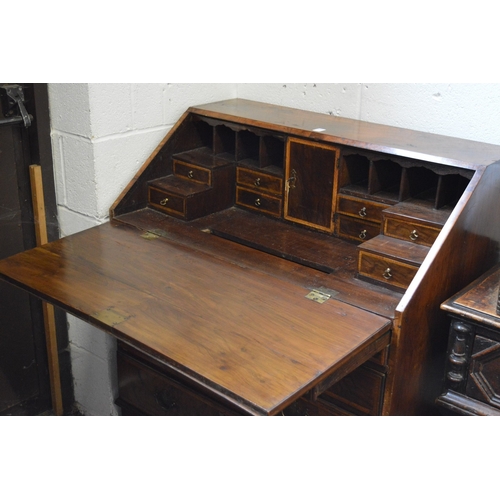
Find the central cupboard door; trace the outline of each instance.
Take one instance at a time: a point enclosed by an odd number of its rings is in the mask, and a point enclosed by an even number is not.
[[[286,160],[286,173],[285,206],[284,215],[285,219],[328,232],[333,232],[334,195],[335,187],[334,174],[339,152],[338,148],[328,145],[294,138],[290,138],[287,143]]]

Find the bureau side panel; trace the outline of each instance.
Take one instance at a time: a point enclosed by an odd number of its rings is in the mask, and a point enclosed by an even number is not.
[[[452,213],[396,310],[390,360],[390,367],[386,390],[383,413],[389,415],[431,414],[436,412],[434,401],[441,391],[448,330],[448,323],[445,313],[440,310],[440,304],[484,272],[499,260],[500,232],[500,161],[488,167],[477,171],[464,194]]]

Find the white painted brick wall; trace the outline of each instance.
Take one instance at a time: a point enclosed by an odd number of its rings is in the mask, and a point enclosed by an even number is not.
[[[192,105],[236,97],[251,99],[341,116],[475,140],[500,144],[500,84],[367,84],[363,83],[181,84],[49,84],[56,189],[61,235],[68,235],[104,222],[110,206],[167,132],[186,109]],[[113,403],[116,390],[115,359],[115,342],[111,337],[70,316],[68,320],[76,399],[83,413],[94,415],[115,415],[117,411]]]
[[[49,84],[49,92],[52,126],[52,138],[59,219],[62,237],[103,223],[108,217],[108,209],[168,131],[188,106],[236,97],[236,84]],[[113,403],[116,393],[115,341],[109,336],[72,316],[68,316],[70,347],[76,400],[82,412],[89,415],[115,415],[117,410]]]
[[[372,122],[495,144],[500,144],[500,84],[412,83],[301,83],[243,84],[238,84],[238,97],[267,102]]]

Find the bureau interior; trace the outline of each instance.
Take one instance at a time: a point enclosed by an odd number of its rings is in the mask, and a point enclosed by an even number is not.
[[[355,277],[401,290],[407,287],[453,208],[464,192],[475,171],[471,170],[327,142],[233,122],[192,115],[183,124],[182,134],[172,144],[155,169],[154,178],[148,180],[149,194],[146,206],[161,213],[186,221],[195,221],[233,207],[284,223],[285,229],[276,227],[264,239],[252,222],[247,231],[243,222],[218,228],[222,219],[211,219],[211,225],[199,224],[205,230],[210,229],[215,235],[297,262],[304,262],[316,269],[329,269],[324,263],[324,251],[320,251],[321,257],[316,257],[319,242],[312,243],[308,255],[298,256],[295,240],[289,236],[289,247],[284,246],[286,227],[323,233],[361,248],[351,250],[354,260],[359,250],[359,264]],[[379,271],[360,272],[361,260],[368,252],[376,258]],[[404,270],[405,278],[394,279],[392,269]],[[330,260],[333,269],[340,266]],[[373,240],[367,248],[367,240]]]
[[[451,208],[458,202],[474,172],[473,170],[437,164],[363,150],[340,146],[341,154],[335,161],[337,174],[330,180],[336,192],[391,205],[404,201],[413,200],[424,201],[437,210],[444,207]],[[184,132],[182,141],[176,141],[175,147],[168,157],[163,159],[163,165],[159,173],[160,177],[171,175],[173,171],[173,160],[187,154],[194,166],[204,166],[212,169],[223,163],[232,164],[234,169],[241,168],[253,170],[256,176],[260,173],[279,178],[285,181],[281,185],[284,190],[289,189],[292,173],[285,179],[287,159],[286,154],[286,141],[295,138],[291,134],[286,136],[271,130],[249,127],[236,123],[211,119],[194,115],[187,121],[188,131]],[[331,166],[314,164],[307,167],[316,171],[319,176],[323,169]],[[311,151],[326,144],[319,141],[311,140]],[[310,182],[306,189],[314,190],[314,186]],[[282,197],[284,192],[274,193]]]

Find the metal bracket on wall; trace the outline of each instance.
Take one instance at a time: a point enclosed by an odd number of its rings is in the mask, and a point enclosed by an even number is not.
[[[27,111],[24,105],[25,100],[23,90],[21,86],[17,84],[2,84],[0,87],[0,102],[2,111],[4,118],[0,119],[0,126],[9,126],[23,123],[26,128],[30,126],[33,118]],[[20,115],[15,112],[18,108]]]

